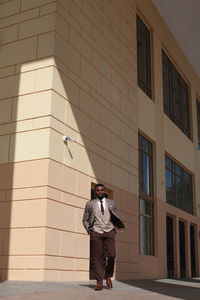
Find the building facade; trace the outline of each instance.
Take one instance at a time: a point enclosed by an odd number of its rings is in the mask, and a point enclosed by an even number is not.
[[[64,281],[71,280],[88,280],[90,275],[90,248],[89,239],[82,225],[83,210],[95,183],[101,182],[106,185],[109,196],[116,200],[119,212],[126,226],[125,232],[117,234],[117,256],[115,278],[120,279],[180,277],[198,276],[200,268],[199,234],[200,230],[200,160],[198,127],[200,118],[199,111],[200,81],[178,45],[150,0],[0,0],[0,35],[1,39],[0,60],[0,259],[0,279]],[[63,135],[73,140],[63,141]]]

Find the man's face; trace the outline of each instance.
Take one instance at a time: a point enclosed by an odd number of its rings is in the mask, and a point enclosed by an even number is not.
[[[101,199],[105,198],[104,197],[105,190],[103,186],[99,186],[97,187],[96,187],[95,191],[97,198]]]

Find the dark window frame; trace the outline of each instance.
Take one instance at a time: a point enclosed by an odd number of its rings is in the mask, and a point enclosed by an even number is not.
[[[140,236],[140,255],[154,255],[155,250],[154,239],[155,234],[154,233],[154,193],[153,170],[153,143],[146,138],[146,137],[139,133],[138,137],[139,141],[139,202]],[[145,192],[142,188],[144,184],[144,180],[141,178],[145,171],[141,171],[141,157],[142,159],[144,154],[146,158],[149,157],[148,164],[149,162],[149,181],[146,183],[150,186],[145,189],[149,192]],[[148,146],[146,149],[142,145],[142,139]],[[147,239],[142,241],[142,236]]]
[[[180,278],[184,278],[186,277],[187,269],[187,251],[186,247],[187,241],[187,234],[186,229],[187,231],[186,222],[186,221],[182,219],[179,219],[178,223],[179,245],[179,258],[180,274]]]
[[[163,93],[164,111],[169,118],[178,126],[187,137],[191,139],[190,111],[189,90],[189,86],[169,58],[166,53],[162,49],[162,58],[163,80]]]
[[[170,157],[167,155],[165,155],[165,166],[166,188],[166,201],[167,203],[176,207],[191,214],[194,214],[194,200],[193,195],[194,197],[193,188],[193,175],[187,171]],[[172,183],[172,190],[171,194],[171,198],[167,189],[167,174],[170,174],[172,179],[171,181]],[[188,196],[190,192],[190,201],[188,201]],[[178,200],[178,195],[179,197],[181,193],[181,196]],[[170,166],[171,163],[171,168]]]
[[[174,278],[174,277],[176,271],[175,258],[175,246],[176,242],[175,227],[175,218],[173,215],[169,214],[167,214],[166,217],[166,243],[167,261],[167,278]]]
[[[197,232],[198,234],[197,226],[196,224],[190,223],[189,228],[190,226],[190,238],[189,242],[190,246],[190,252],[191,270],[191,277],[196,277],[198,272],[197,273],[198,267],[198,254],[197,247],[198,241]]]
[[[198,148],[200,151],[200,101],[197,97],[196,103],[197,117],[197,127],[198,141]]]
[[[136,15],[137,39],[137,77],[138,85],[151,99],[152,97],[152,86],[151,55],[151,33],[150,31],[143,21],[140,16]]]

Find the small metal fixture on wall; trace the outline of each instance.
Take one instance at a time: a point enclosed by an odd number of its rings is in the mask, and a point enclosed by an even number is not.
[[[75,142],[76,141],[71,138],[67,136],[63,136],[63,141],[65,142],[69,142],[67,141],[71,142]]]
[[[64,148],[67,148],[70,156],[71,158],[72,160],[73,158],[73,156],[68,144],[68,142],[74,142],[76,141],[71,138],[67,136],[63,136],[64,145],[65,143],[66,147]],[[64,165],[64,161],[65,151],[64,149],[63,156],[63,163]]]

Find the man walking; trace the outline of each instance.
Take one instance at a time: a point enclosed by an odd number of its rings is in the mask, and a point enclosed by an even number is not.
[[[92,253],[94,267],[95,277],[97,281],[96,285],[95,290],[98,291],[102,290],[103,286],[103,279],[107,280],[106,281],[107,288],[112,288],[112,282],[111,277],[113,276],[115,259],[116,254],[115,245],[115,238],[116,232],[115,228],[124,229],[125,227],[123,223],[117,215],[116,205],[114,201],[106,198],[105,195],[105,186],[102,184],[96,184],[95,189],[96,198],[91,200],[86,203],[85,209],[83,217],[83,224],[86,230],[90,236],[91,241]],[[106,270],[103,264],[103,257],[104,253],[107,258]]]

